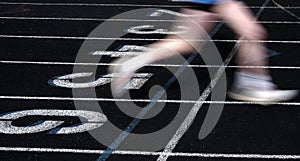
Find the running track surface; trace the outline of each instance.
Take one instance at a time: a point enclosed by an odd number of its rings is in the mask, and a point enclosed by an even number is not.
[[[45,109],[50,110],[75,110],[74,102],[71,89],[58,87],[49,85],[48,81],[58,76],[72,73],[77,53],[86,36],[98,25],[116,15],[126,11],[142,8],[160,8],[177,11],[180,7],[178,2],[175,7],[171,2],[154,0],[150,1],[126,1],[112,0],[94,1],[90,0],[40,1],[33,0],[29,1],[12,0],[0,3],[0,38],[1,44],[0,53],[0,107],[0,113],[5,114],[23,110]],[[299,145],[300,107],[300,97],[296,98],[290,101],[266,107],[245,102],[235,102],[227,97],[225,103],[224,110],[217,125],[209,136],[202,140],[198,140],[198,134],[208,108],[209,103],[216,103],[208,98],[189,129],[179,141],[168,160],[253,160],[300,159]],[[88,132],[84,132],[72,134],[54,135],[48,134],[49,130],[30,134],[6,134],[0,133],[0,160],[11,161],[35,161],[39,160],[48,161],[72,161],[96,161],[106,147],[93,138]],[[280,7],[271,1],[267,4],[258,20],[267,28],[269,35],[267,42],[270,53],[270,68],[274,81],[282,88],[289,88],[298,89],[300,80],[298,76],[300,72],[298,50],[299,52],[299,27],[300,3],[296,0],[277,0],[276,2],[285,8]],[[96,88],[98,100],[82,100],[83,104],[98,101],[108,119],[119,127],[124,129],[132,119],[124,116],[113,101],[102,99],[111,97],[110,86],[107,84]],[[144,133],[162,128],[174,117],[179,103],[166,103],[166,108],[158,117],[142,122],[136,127],[135,132]],[[236,36],[224,25],[213,38],[224,61],[236,42]],[[145,88],[133,92],[132,99],[149,99],[148,95],[142,94],[148,92],[151,84],[160,83],[167,80],[170,73],[163,69],[163,60],[162,65],[154,67],[146,67],[143,71],[154,72],[157,76],[149,80]],[[117,161],[122,160],[138,160],[147,161],[156,160],[160,156],[159,152],[150,153],[138,151],[125,151],[116,151],[107,160]],[[220,64],[205,65],[200,58],[196,58],[191,64],[199,80],[199,88],[202,92],[210,81],[206,67],[218,68]],[[148,40],[151,36],[144,36],[142,41],[133,40],[140,37],[134,35],[132,39],[118,40],[109,48],[114,50],[121,45],[145,45],[154,42]],[[14,126],[25,127],[39,120],[50,120],[47,116],[26,116],[12,122]],[[55,116],[50,119],[64,121],[63,127],[71,126],[81,121],[75,117],[59,117]],[[233,74],[237,67],[232,60],[226,70],[228,90],[232,83]],[[97,69],[98,75],[105,74],[108,64],[114,59],[106,55]],[[249,0],[245,1],[256,14],[265,0]],[[179,92],[171,86],[168,99],[181,101],[179,96],[171,93]],[[142,107],[146,103],[137,103]],[[158,35],[154,38],[164,38]],[[122,23],[121,19],[115,23]],[[80,62],[85,64],[90,62]],[[189,103],[191,107],[194,103]]]

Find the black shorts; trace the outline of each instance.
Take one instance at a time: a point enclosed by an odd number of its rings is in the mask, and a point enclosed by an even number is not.
[[[206,11],[210,12],[212,7],[215,5],[209,4],[202,4],[190,2],[173,2],[171,3],[177,6],[185,6],[181,8],[183,8],[192,9]]]

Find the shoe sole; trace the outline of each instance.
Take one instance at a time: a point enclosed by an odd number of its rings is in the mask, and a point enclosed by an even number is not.
[[[229,91],[227,95],[231,98],[236,100],[245,101],[254,102],[260,105],[267,106],[269,106],[275,103],[280,102],[278,101],[272,101],[268,100],[268,101],[264,99],[260,99],[252,97],[242,95],[230,92]]]
[[[290,91],[292,92],[289,97],[287,97],[284,99],[280,99],[260,98],[247,96],[239,94],[232,92],[228,92],[227,96],[228,95],[231,98],[237,100],[245,101],[254,102],[261,105],[268,106],[269,106],[278,102],[285,101],[289,100],[295,97],[296,95],[297,97],[298,91],[294,90],[295,91]]]

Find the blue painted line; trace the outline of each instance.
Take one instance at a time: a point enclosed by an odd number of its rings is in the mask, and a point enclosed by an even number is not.
[[[39,125],[45,122],[44,120],[38,120],[38,121],[30,125],[26,126],[27,127],[31,127]]]
[[[60,128],[55,128],[49,131],[47,134],[52,135],[53,135],[57,134],[58,131],[62,129],[62,127],[58,127]]]
[[[157,92],[155,95],[147,105],[143,109],[137,116],[126,128],[113,142],[102,154],[97,160],[98,161],[105,161],[113,152],[126,138],[138,124],[141,120],[152,108],[155,103],[162,97],[165,92],[177,79],[177,78],[194,59],[198,54],[196,50],[184,63],[182,67],[176,71],[176,72],[167,82],[164,86],[164,88]],[[201,43],[200,50],[208,41],[208,40],[216,34],[224,24],[222,20],[215,28],[205,40],[204,43]]]

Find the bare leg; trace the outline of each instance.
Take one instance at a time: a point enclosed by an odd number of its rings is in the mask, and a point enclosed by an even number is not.
[[[264,40],[267,34],[265,30],[261,25],[257,23],[254,16],[251,11],[248,10],[245,5],[241,2],[237,2],[233,0],[228,2],[218,4],[212,8],[213,12],[219,14],[235,32],[245,40]],[[237,57],[237,61],[238,65],[245,65],[264,66],[268,64],[268,60],[264,58],[266,52],[261,48],[266,44],[254,42],[246,42],[241,44]],[[251,69],[243,68],[239,71],[245,72],[249,72],[258,74],[263,75],[269,75],[269,71],[265,69]],[[249,62],[249,64],[245,64],[245,62]]]
[[[236,72],[235,78],[235,82],[232,89],[228,94],[231,98],[239,100],[249,101],[268,102],[272,102],[283,101],[291,99],[296,96],[298,92],[295,90],[276,90],[276,86],[269,75],[269,70],[261,68],[255,69],[240,68],[238,72]],[[218,13],[239,36],[241,36],[242,40],[264,40],[267,36],[265,29],[261,25],[257,23],[253,14],[247,9],[243,3],[232,0],[227,2],[221,3],[217,5],[212,8],[213,12]],[[237,58],[237,62],[239,65],[243,65],[264,66],[268,64],[268,60],[264,58],[266,51],[262,49],[265,44],[257,42],[246,42],[241,44]]]
[[[173,31],[177,26],[185,26],[189,28],[188,32],[178,35],[170,35],[165,38],[170,39],[174,39],[174,41],[160,41],[155,43],[148,46],[151,50],[147,52],[143,52],[143,53],[135,57],[128,59],[128,61],[126,57],[121,58],[118,63],[122,64],[116,68],[112,67],[109,69],[111,73],[120,73],[118,78],[113,79],[112,83],[113,93],[117,96],[121,96],[124,91],[124,88],[130,79],[130,78],[136,70],[142,67],[146,64],[155,62],[161,60],[176,56],[179,54],[183,55],[192,53],[195,49],[194,50],[195,45],[195,41],[187,41],[190,39],[200,39],[207,36],[206,30],[210,30],[214,24],[207,21],[210,21],[217,17],[212,13],[189,9],[183,9],[181,13],[188,15],[197,15],[195,18],[194,16],[188,17],[179,17],[179,20],[185,20],[177,23],[173,24],[173,27],[169,30]]]
[[[175,52],[165,52],[167,53],[154,52],[146,53],[149,57],[150,58],[151,56],[151,62],[153,62],[169,58],[177,55],[174,53],[178,53],[182,55],[193,53],[192,52],[195,50],[194,47],[190,45],[196,43],[194,42],[189,42],[186,40],[191,39],[203,39],[215,24],[211,21],[219,19],[216,15],[212,13],[199,10],[189,9],[182,9],[180,13],[188,15],[193,15],[195,16],[187,17],[180,17],[179,20],[185,20],[189,22],[179,22],[172,25],[175,26],[187,26],[190,28],[190,32],[179,36],[175,35],[170,35],[165,38],[168,39],[176,39],[176,41],[166,42],[168,41],[160,41],[150,45],[149,47],[155,49],[162,47],[163,48],[167,48]]]
[[[176,56],[179,54],[183,55],[186,54],[191,54],[195,50],[193,46],[195,46],[197,42],[193,41],[187,41],[189,40],[198,39],[202,39],[207,36],[207,31],[211,30],[211,28],[216,24],[211,22],[213,20],[217,20],[218,17],[215,14],[198,10],[188,9],[182,9],[181,13],[188,15],[195,15],[197,16],[185,17],[180,17],[179,20],[184,20],[184,22],[176,22],[170,30],[173,31],[174,27],[179,26],[185,26],[189,27],[189,31],[183,34],[177,35],[170,35],[165,38],[168,39],[174,39],[174,41],[160,41],[150,45],[148,47],[152,49],[151,51],[143,53],[129,60],[123,64],[124,70],[126,72],[133,72],[146,64],[155,62],[161,60]]]

